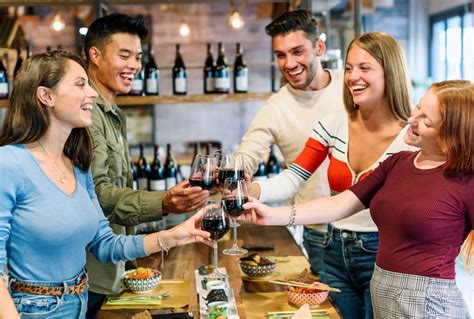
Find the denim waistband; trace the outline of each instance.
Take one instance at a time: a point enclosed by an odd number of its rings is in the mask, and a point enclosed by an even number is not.
[[[349,240],[350,239],[356,239],[362,237],[371,236],[378,236],[378,232],[366,232],[354,231],[336,228],[330,224],[329,223],[327,232],[330,237],[335,237]]]
[[[14,282],[21,282],[21,283],[33,286],[52,287],[62,287],[66,286],[69,287],[79,285],[84,277],[84,276],[88,276],[87,275],[84,269],[79,274],[74,277],[73,278],[62,281],[45,281],[29,280],[25,280],[14,278],[10,276],[9,279],[9,285]]]

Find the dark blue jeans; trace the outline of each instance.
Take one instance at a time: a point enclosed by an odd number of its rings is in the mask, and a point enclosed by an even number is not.
[[[321,273],[324,272],[324,265],[322,260],[323,256],[322,255],[324,251],[327,246],[328,239],[326,235],[326,232],[322,232],[311,228],[304,227],[303,238],[303,245],[306,250],[307,251],[311,267],[311,270],[313,274],[321,276]]]
[[[331,292],[330,297],[345,319],[373,318],[373,315],[370,292],[370,282],[374,268],[378,243],[378,232],[355,232],[343,230],[335,228],[330,225],[323,244],[324,248],[322,254],[323,271],[320,273],[321,281],[341,290],[341,293]]]

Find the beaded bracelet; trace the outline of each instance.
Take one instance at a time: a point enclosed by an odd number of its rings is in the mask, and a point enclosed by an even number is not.
[[[160,237],[161,232],[162,231],[158,232],[157,237],[158,245],[161,251],[161,270],[165,269],[164,268],[164,253],[165,251],[168,256],[168,250],[169,252],[170,248],[163,245]]]
[[[289,227],[293,226],[295,223],[296,213],[296,209],[294,204],[293,204],[291,205],[290,206],[290,215],[288,224],[285,226]]]

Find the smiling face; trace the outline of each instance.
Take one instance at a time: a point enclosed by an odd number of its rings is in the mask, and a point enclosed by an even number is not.
[[[347,55],[344,79],[345,77],[345,84],[349,90],[352,96],[354,104],[361,106],[361,107],[371,105],[380,105],[382,100],[386,98],[385,91],[385,76],[383,67],[378,63],[376,59],[365,50],[356,45],[352,45]]]
[[[441,122],[441,115],[439,109],[439,105],[436,94],[434,92],[431,88],[420,100],[419,104],[412,110],[412,115],[408,118],[408,123],[410,126],[404,138],[405,142],[410,145],[418,147],[427,152],[434,153],[439,153],[441,150],[438,141],[439,126]]]
[[[287,34],[283,34],[273,37],[273,48],[278,61],[280,71],[287,81],[293,88],[301,90],[311,90],[311,85],[315,79],[318,68],[318,58],[325,52],[325,44],[320,40],[316,40],[316,47],[313,47],[311,40],[306,37],[304,31],[300,31],[291,32]]]
[[[76,61],[68,60],[67,65],[66,72],[54,89],[50,89],[50,102],[49,106],[51,124],[55,123],[69,130],[75,128],[86,127],[92,125],[92,109],[94,100],[97,96],[97,92],[88,85],[88,77],[85,70]]]
[[[106,43],[99,48],[94,47],[89,51],[91,62],[94,65],[93,80],[101,92],[106,98],[111,99],[118,93],[125,94],[129,92],[134,78],[141,68],[142,50],[140,36],[126,33],[114,33]]]

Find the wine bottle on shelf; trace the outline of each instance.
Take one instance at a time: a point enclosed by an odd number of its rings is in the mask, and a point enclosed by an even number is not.
[[[145,66],[145,95],[159,95],[159,85],[160,73],[154,58],[154,53],[153,48],[151,48],[148,56],[148,60]]]
[[[17,60],[14,69],[14,76],[15,78],[17,74],[21,67],[23,63],[22,50],[21,46],[18,46],[17,51]]]
[[[143,77],[144,79],[143,73],[143,69],[141,69],[137,74],[133,80],[132,82],[131,89],[129,93],[129,95],[140,96],[143,94],[144,84]]]
[[[207,143],[206,146],[206,155],[211,155],[212,151],[212,143]]]
[[[222,42],[218,42],[218,52],[219,50],[215,71],[215,93],[229,93],[230,87],[229,67],[225,55],[225,48]]]
[[[204,79],[203,83],[204,87],[204,93],[214,93],[215,91],[215,78],[214,80],[215,65],[211,50],[211,44],[207,42],[207,56],[205,61],[204,72]]]
[[[141,190],[149,190],[148,180],[149,178],[149,168],[148,163],[145,156],[144,155],[144,145],[140,143],[140,153],[137,164],[137,169],[138,189]]]
[[[166,189],[169,189],[173,187],[177,184],[177,166],[176,161],[173,154],[171,150],[171,144],[167,143],[167,153],[165,163],[165,173],[166,185]]]
[[[177,164],[173,154],[171,150],[171,144],[167,144],[167,153],[165,163],[165,174],[167,191],[168,190],[173,187],[177,184],[178,173]],[[172,227],[181,223],[186,219],[186,214],[178,214],[170,213],[165,217],[166,227]]]
[[[267,179],[267,175],[266,164],[263,162],[261,162],[258,166],[257,170],[254,174],[252,178],[253,181],[262,181]]]
[[[28,44],[26,48],[26,59],[29,59],[32,55],[33,51],[32,48],[32,44]]]
[[[269,157],[267,163],[267,172],[268,178],[271,178],[279,174],[280,172],[280,164],[278,160],[275,155],[274,151],[274,147],[272,145]]]
[[[154,145],[154,158],[151,166],[150,177],[150,190],[153,191],[165,191],[166,189],[165,169],[160,159],[159,154],[159,149],[158,145]]]
[[[130,165],[131,167],[133,180],[132,187],[133,190],[138,190],[138,180],[136,167],[132,159],[130,161]]]
[[[178,95],[183,95],[187,94],[187,79],[186,68],[182,57],[180,51],[180,44],[176,44],[176,56],[172,74],[173,80],[173,94]]]
[[[200,147],[200,143],[196,142],[195,144],[194,142],[194,148],[193,157],[191,163],[192,166],[193,164],[195,159],[199,153]]]
[[[7,71],[4,65],[3,66],[1,55],[0,58],[0,99],[7,99],[9,96],[9,85]]]
[[[236,56],[234,64],[233,76],[234,86],[234,93],[247,93],[248,89],[248,69],[245,61],[243,57],[243,49],[240,43],[237,43],[236,48]]]

